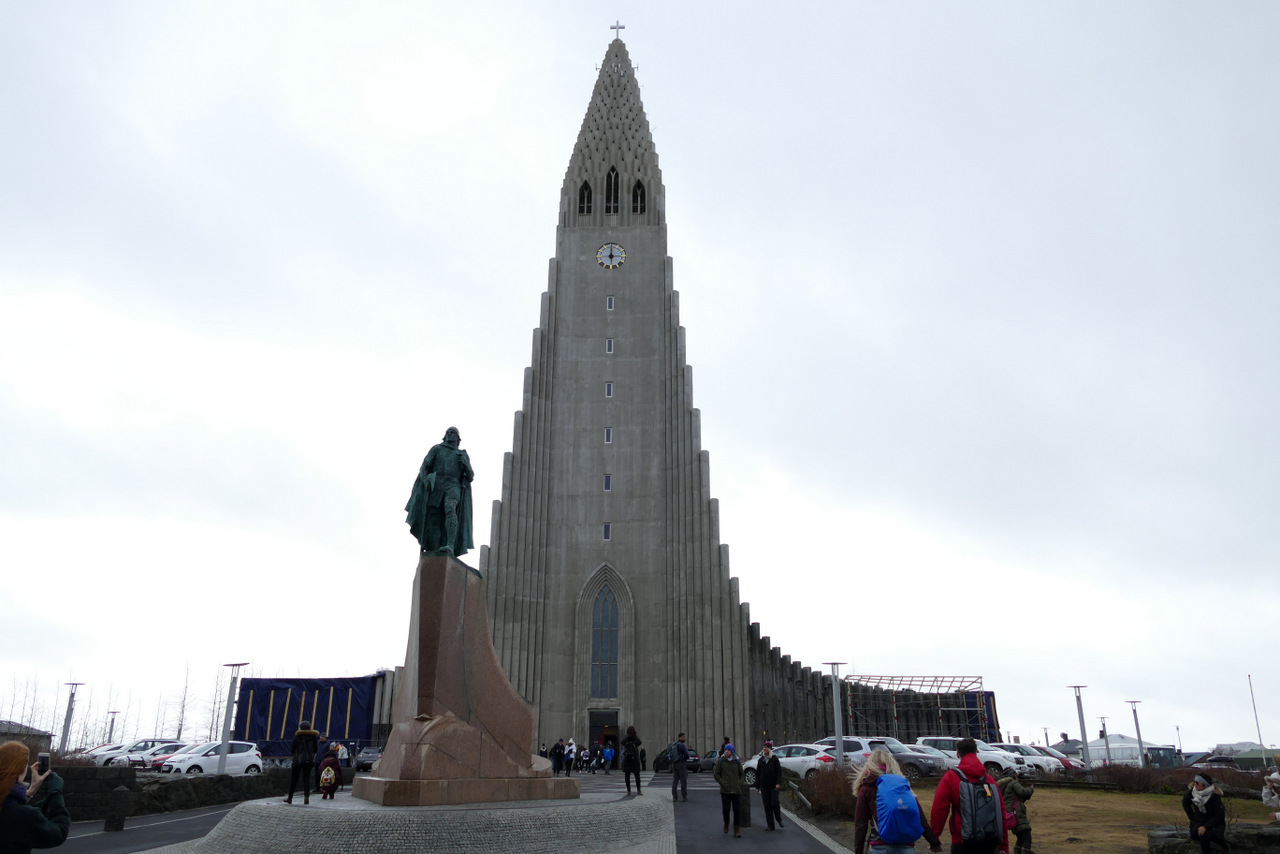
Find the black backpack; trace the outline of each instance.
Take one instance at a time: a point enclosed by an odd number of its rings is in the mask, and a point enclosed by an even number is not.
[[[987,782],[985,773],[983,781],[976,783],[970,781],[964,773],[957,769],[953,769],[960,781],[959,788],[959,811],[961,819],[961,836],[964,841],[980,841],[999,840],[1003,838],[1004,823],[1001,811],[998,790],[994,783]]]

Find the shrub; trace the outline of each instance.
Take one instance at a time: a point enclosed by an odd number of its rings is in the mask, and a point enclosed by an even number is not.
[[[817,774],[803,781],[801,790],[812,806],[814,815],[823,814],[854,817],[855,798],[852,788],[852,779],[843,772],[833,768],[819,769]]]

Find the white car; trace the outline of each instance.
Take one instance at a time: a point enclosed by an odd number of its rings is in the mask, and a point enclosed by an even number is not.
[[[188,774],[217,773],[221,742],[209,742],[192,747],[167,759],[160,769],[162,773],[184,773]],[[261,754],[253,742],[230,741],[228,745],[225,770],[226,774],[261,774],[263,764]]]
[[[80,751],[71,754],[69,758],[78,759],[88,759],[94,761],[95,764],[103,764],[97,761],[99,757],[105,754],[116,755],[124,748],[123,744],[115,743],[117,744],[103,744],[88,750]]]
[[[907,745],[892,737],[843,736],[843,743],[846,762],[855,767],[860,767],[874,749],[884,749],[891,753],[899,764],[904,775],[911,779],[940,775],[946,771],[949,766],[945,755],[926,752],[920,745]],[[836,741],[834,736],[828,736],[814,743],[829,746],[834,749]]]
[[[803,778],[810,778],[817,774],[819,768],[827,766],[835,767],[834,746],[819,744],[790,744],[776,747],[772,750],[784,768],[788,768]],[[745,782],[748,787],[755,786],[757,765],[763,754],[758,753],[743,763]]]
[[[1050,774],[1057,773],[1062,770],[1062,764],[1055,758],[1043,755],[1030,746],[1016,743],[994,743],[992,746],[1023,757],[1028,767],[1033,768],[1036,774]]]
[[[175,741],[171,742],[167,741],[150,748],[142,750],[119,754],[109,760],[108,765],[117,766],[150,768],[153,759],[158,756],[172,754],[185,747],[186,743]]]
[[[975,739],[978,757],[993,776],[1005,771],[1013,771],[1021,776],[1029,773],[1025,758],[996,748],[980,740]],[[956,754],[956,746],[962,739],[958,737],[922,737],[917,739],[917,743],[933,747],[945,753],[951,758],[958,758]]]
[[[927,745],[919,744],[910,744],[910,749],[921,752],[934,757],[944,762],[947,769],[954,769],[959,767],[959,760],[952,755],[950,755],[936,748]]]
[[[116,750],[98,753],[92,757],[95,764],[102,765],[128,764],[127,760],[117,764],[115,760],[128,754],[140,753],[160,745],[168,743],[181,743],[179,739],[152,738],[140,739],[122,746],[118,746]]]

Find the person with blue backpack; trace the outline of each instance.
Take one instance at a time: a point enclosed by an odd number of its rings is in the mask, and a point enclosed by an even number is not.
[[[923,820],[923,809],[896,761],[888,750],[877,749],[872,751],[858,772],[853,785],[856,800],[854,813],[855,833],[854,849],[857,854],[867,854],[868,848],[875,854],[910,854],[915,851],[915,842],[923,836],[929,844],[931,852],[942,852],[940,839]]]
[[[994,854],[997,850],[1005,854],[1009,851],[1002,792],[977,755],[977,747],[974,738],[960,739],[955,748],[960,767],[945,772],[938,785],[932,805],[930,822],[933,833],[939,837],[945,825],[949,826],[952,854]]]

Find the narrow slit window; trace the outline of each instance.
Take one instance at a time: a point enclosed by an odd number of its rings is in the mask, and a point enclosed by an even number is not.
[[[613,395],[613,382],[605,382],[605,397],[610,399]]]
[[[604,430],[604,444],[611,444],[613,436],[612,427],[605,427]]]
[[[606,298],[606,310],[610,311],[614,310],[615,305],[614,296],[609,294]]]
[[[611,524],[607,522],[603,524],[603,540],[611,540]]]
[[[632,192],[632,214],[644,214],[646,211],[646,196],[643,182],[637,181],[633,187]]]
[[[611,474],[607,473],[603,475],[603,491],[611,491]]]
[[[612,354],[614,351],[614,339],[608,337],[605,342],[605,352],[608,354]]]
[[[588,215],[592,213],[592,191],[589,183],[584,181],[580,188],[578,204],[580,215]]]
[[[616,215],[619,210],[619,175],[615,167],[611,167],[606,177],[606,184],[605,215]]]

